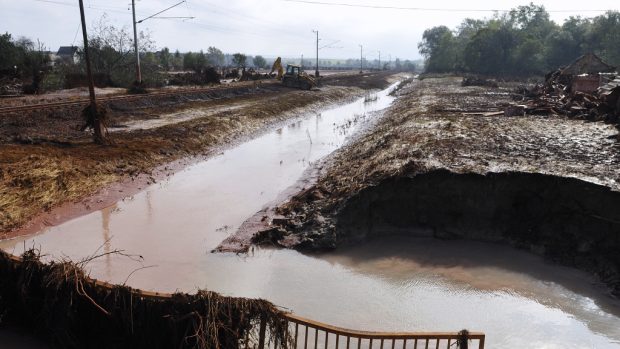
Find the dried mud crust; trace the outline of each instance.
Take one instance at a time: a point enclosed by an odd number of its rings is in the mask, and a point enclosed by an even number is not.
[[[149,118],[158,118],[168,114],[193,114],[191,119],[146,129],[133,128],[112,133],[113,145],[99,146],[92,144],[90,135],[75,130],[75,126],[81,122],[76,112],[55,110],[44,115],[0,116],[0,239],[11,236],[15,230],[36,216],[66,202],[73,202],[93,194],[108,185],[149,173],[156,168],[180,159],[208,155],[226,145],[242,140],[290,118],[335,103],[344,101],[364,93],[362,88],[349,86],[338,80],[332,85],[327,78],[323,87],[308,92],[281,87],[270,87],[267,91],[257,90],[241,96],[229,96],[201,101],[188,101],[182,97],[175,101],[166,100],[124,105],[113,112],[110,121],[118,126],[132,122],[148,122]],[[372,74],[365,76],[350,76],[338,78],[352,85],[363,78],[362,86],[369,86],[367,81],[374,81],[373,86],[387,87],[394,79],[388,74]],[[148,182],[155,180],[146,176]]]
[[[620,246],[620,214],[609,208],[620,206],[620,152],[616,127],[599,122],[593,123],[561,117],[528,116],[518,117],[463,115],[468,112],[500,109],[510,101],[513,86],[503,84],[499,88],[477,87],[461,87],[458,78],[419,79],[398,91],[398,98],[373,127],[333,154],[322,166],[314,183],[271,210],[253,239],[255,243],[275,243],[285,247],[307,250],[332,249],[347,243],[358,242],[383,233],[399,233],[410,234],[414,231],[441,238],[467,238],[510,243],[550,257],[565,264],[582,267],[596,274],[620,295],[620,259],[606,248],[602,258],[589,259],[589,254],[597,251],[596,246]],[[426,191],[410,189],[426,175],[434,178],[446,173],[456,178],[422,186]],[[468,176],[473,176],[477,186],[469,187]],[[492,207],[501,206],[512,208],[500,212]],[[520,204],[533,208],[519,210]],[[432,201],[433,196],[444,203]],[[507,191],[512,185],[518,190]],[[598,235],[589,234],[594,228]]]

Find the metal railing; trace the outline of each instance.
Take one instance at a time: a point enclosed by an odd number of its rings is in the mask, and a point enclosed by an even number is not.
[[[291,347],[295,349],[370,349],[374,348],[379,349],[448,349],[457,348],[464,349],[473,348],[484,349],[485,339],[485,334],[478,332],[461,333],[457,332],[370,332],[345,329],[325,324],[287,313],[283,315],[288,322],[291,338]],[[265,326],[261,322],[259,337],[258,349],[265,349]],[[278,347],[272,343],[266,347]]]

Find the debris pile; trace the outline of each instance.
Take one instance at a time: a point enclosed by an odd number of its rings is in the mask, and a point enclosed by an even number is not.
[[[0,78],[0,96],[9,97],[21,95],[22,91],[22,83],[18,79],[14,78],[13,79],[9,78]]]
[[[220,84],[221,75],[212,67],[210,67],[201,72],[196,72],[173,74],[168,81],[168,85],[173,86],[197,85],[214,84]]]
[[[464,77],[461,86],[465,87],[468,86],[479,86],[492,87],[496,88],[498,87],[498,83],[496,81],[482,78],[477,76],[467,76],[469,77]]]
[[[240,79],[240,81],[252,81],[259,80],[268,79],[272,78],[272,76],[268,74],[262,74],[256,71],[252,68],[251,68],[246,71],[247,70],[243,70]]]
[[[543,85],[537,85],[530,89],[522,86],[516,89],[516,98],[520,103],[513,103],[505,109],[505,116],[532,115],[563,115],[590,120],[603,121],[617,123],[620,115],[619,97],[620,93],[620,77],[614,79],[591,93],[572,91],[571,84],[561,83],[554,73]]]
[[[620,78],[616,73],[610,72],[614,69],[594,55],[587,55],[581,57],[568,67],[561,68],[546,75],[544,84],[528,88],[524,86],[517,87],[515,99],[520,103],[513,103],[505,109],[505,116],[529,115],[564,115],[589,120],[604,121],[612,123],[618,123],[620,115],[619,97],[620,93]]]

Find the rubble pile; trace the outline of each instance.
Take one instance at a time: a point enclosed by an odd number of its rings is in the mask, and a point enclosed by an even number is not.
[[[531,88],[520,86],[516,89],[515,102],[505,109],[505,116],[530,115],[565,115],[571,117],[616,123],[620,120],[620,76],[608,75],[604,78],[608,81],[591,93],[575,91],[574,86],[575,79],[561,74],[561,69],[547,75],[545,83]]]
[[[219,84],[220,82],[221,76],[214,68],[210,67],[201,72],[189,72],[177,74],[172,75],[168,81],[167,84],[171,86],[202,85],[211,84]]]
[[[496,81],[482,78],[477,76],[466,76],[468,77],[464,77],[460,85],[464,87],[469,86],[475,86],[494,87],[494,88],[498,87],[498,83]]]
[[[258,80],[271,79],[272,77],[271,75],[267,74],[262,74],[256,71],[252,68],[251,68],[247,70],[244,69],[239,80],[242,81],[249,81]]]
[[[0,96],[12,96],[21,95],[23,87],[21,82],[17,78],[10,79],[12,78],[0,78]]]
[[[517,88],[515,98],[518,102],[510,104],[505,110],[505,116],[529,115],[564,115],[589,120],[604,121],[617,124],[620,120],[620,78],[613,67],[607,64],[594,54],[586,54],[575,61],[570,65],[546,74],[544,84],[528,88],[524,86]]]

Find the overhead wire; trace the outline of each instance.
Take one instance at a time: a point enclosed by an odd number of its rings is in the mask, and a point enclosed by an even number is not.
[[[76,40],[80,29],[81,27],[81,21],[78,25],[78,26],[75,33],[74,38],[72,42],[71,46],[74,46]]]
[[[356,4],[340,2],[331,2],[308,0],[280,0],[286,2],[298,3],[315,5],[349,7],[359,8],[380,9],[400,10],[417,11],[455,12],[509,12],[513,10],[501,9],[475,9],[453,8],[437,8],[415,7],[396,6],[386,5]],[[605,12],[610,10],[587,9],[555,10],[549,10],[545,9],[546,12],[563,13],[592,12]]]
[[[248,35],[254,36],[262,38],[274,39],[298,44],[299,40],[302,35],[293,33],[282,27],[276,27],[273,22],[263,20],[253,16],[244,15],[227,8],[212,3],[207,0],[207,4],[216,8],[216,10],[208,9],[212,13],[217,13],[226,17],[227,21],[231,20],[230,16],[235,17],[234,21],[247,23],[248,19],[261,29],[260,31],[253,30],[247,31],[210,24],[202,23],[195,20],[187,21],[183,18],[182,22],[196,26],[207,31],[225,34]],[[105,12],[112,12],[116,13],[127,14],[127,10],[116,7],[105,6],[89,4],[87,8],[94,10]],[[71,7],[77,7],[78,5],[74,3],[58,0],[30,0],[33,1]],[[172,16],[171,17],[154,17],[156,18],[170,20],[181,20]],[[189,14],[189,7],[186,0],[185,0],[186,6]],[[283,39],[283,37],[288,37],[288,39]],[[276,35],[271,33],[277,33]]]

